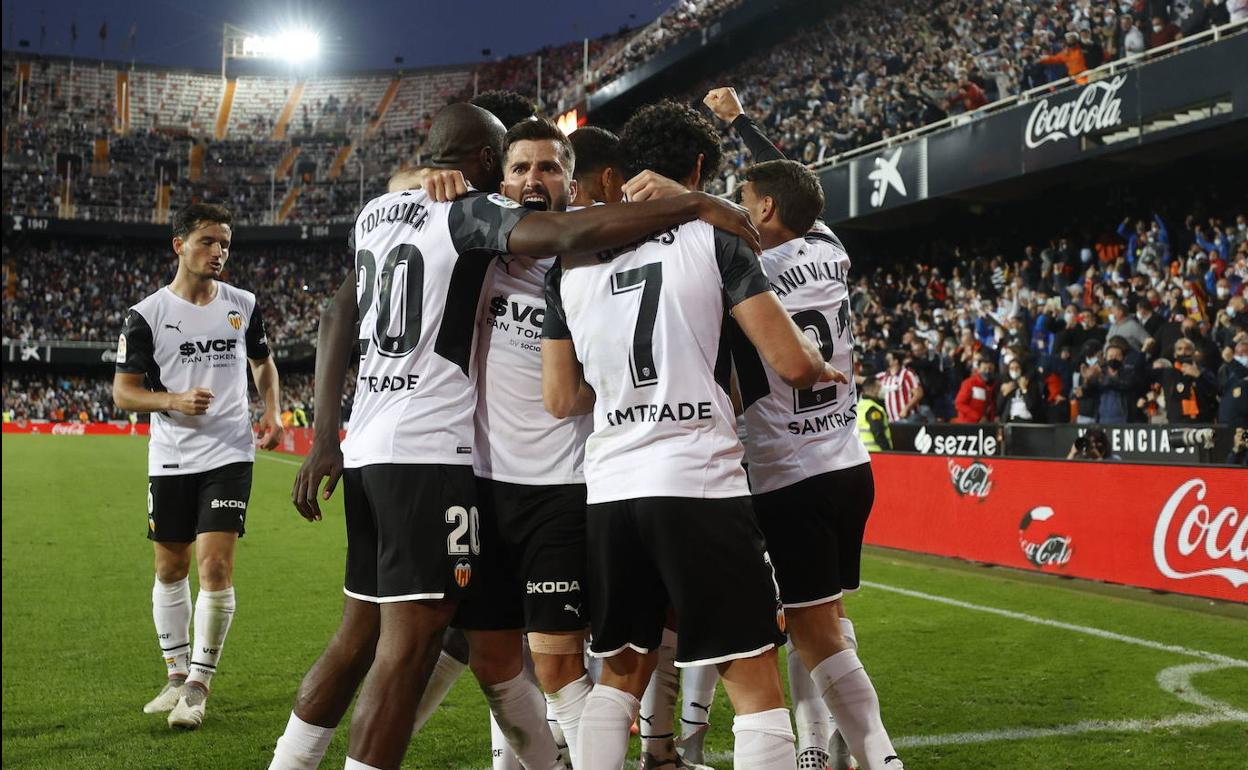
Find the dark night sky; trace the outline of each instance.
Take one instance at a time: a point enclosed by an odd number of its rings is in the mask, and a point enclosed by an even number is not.
[[[100,27],[108,23],[102,58],[202,68],[220,68],[222,24],[227,21],[262,35],[287,25],[306,25],[321,31],[322,70],[394,67],[394,56],[404,56],[406,68],[483,61],[482,48],[492,48],[492,58],[533,51],[544,45],[598,36],[627,24],[633,27],[648,22],[672,4],[672,0],[528,0],[361,0],[349,1],[266,0],[110,0],[101,3],[82,0],[4,0],[4,50],[15,50],[22,39],[29,41],[28,51],[101,58]],[[138,28],[133,52],[126,44],[133,23]],[[71,51],[70,25],[76,19],[78,38]],[[47,29],[41,45],[41,26]]]

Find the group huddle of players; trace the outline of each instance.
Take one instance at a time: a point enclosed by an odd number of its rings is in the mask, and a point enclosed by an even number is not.
[[[901,769],[840,599],[857,586],[862,537],[874,494],[870,462],[857,428],[845,250],[820,221],[824,197],[815,174],[778,153],[725,87],[708,93],[706,105],[736,129],[759,161],[743,173],[738,205],[698,191],[721,163],[718,133],[696,109],[668,101],[641,108],[618,135],[587,126],[568,137],[513,95],[495,93],[442,109],[429,129],[429,166],[395,175],[388,191],[362,207],[351,235],[355,267],[322,315],[317,351],[315,441],[295,480],[292,499],[303,517],[315,521],[341,477],[348,539],[342,623],[303,681],[270,768],[316,768],[357,691],[346,768],[398,768],[412,739],[466,666],[474,672],[489,705],[498,745],[495,767],[517,762],[530,770],[620,770],[634,724],[641,728],[643,769],[700,767],[710,700],[719,677],[734,707],[734,767],[766,770],[860,766],[872,770]],[[190,589],[174,598],[159,557],[175,504],[153,504],[149,494],[149,535],[158,547],[154,615],[171,679],[146,711],[170,711],[170,724],[198,727],[225,631],[196,614],[196,647],[189,644]],[[197,525],[171,539],[189,554],[189,540],[241,533],[250,476],[236,520],[207,510],[216,469],[151,466],[153,484],[172,475],[201,490],[178,504]],[[161,354],[124,355],[160,324],[139,303],[119,343],[119,373],[145,374],[149,390],[170,390]],[[153,454],[162,434],[214,418],[216,393],[190,411],[168,398],[153,399]],[[269,354],[252,295],[249,323],[230,317],[255,371]],[[358,351],[356,393],[346,440],[339,444],[340,403],[349,362]],[[197,224],[221,231],[211,217],[183,226],[178,279],[193,274]],[[785,641],[799,736],[796,740],[778,672],[778,649]],[[673,734],[678,670],[685,674],[681,740]],[[818,431],[791,430],[809,415],[829,416]],[[186,304],[213,308],[218,297],[206,288]]]

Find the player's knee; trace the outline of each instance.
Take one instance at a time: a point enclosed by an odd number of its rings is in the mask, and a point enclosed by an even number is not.
[[[227,589],[232,583],[232,559],[222,556],[211,555],[200,558],[198,566],[199,581],[202,588],[213,591]]]
[[[508,681],[518,675],[523,668],[520,636],[519,632],[495,632],[468,632],[468,638],[470,649],[469,666],[481,685],[486,686]]]
[[[849,643],[844,638],[839,621],[839,617],[832,603],[806,608],[786,608],[787,629],[793,644],[798,650],[804,661],[818,662],[849,647]]]
[[[553,692],[584,675],[585,671],[583,654],[584,636],[583,632],[563,633],[540,633],[535,632],[527,634],[533,659],[535,675],[545,691]]]
[[[175,583],[187,578],[189,574],[189,559],[180,561],[157,561],[155,568],[156,577],[162,583]]]

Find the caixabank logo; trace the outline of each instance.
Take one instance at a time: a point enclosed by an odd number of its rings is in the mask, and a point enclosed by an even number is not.
[[[1062,567],[1070,562],[1073,553],[1072,538],[1055,528],[1056,513],[1053,508],[1046,506],[1038,506],[1028,511],[1021,520],[1019,527],[1019,543],[1025,557],[1033,565],[1041,569],[1048,567]]]
[[[958,495],[977,498],[981,503],[986,500],[992,488],[991,476],[992,472],[992,467],[980,461],[974,461],[964,466],[951,459],[948,463],[951,483]]]

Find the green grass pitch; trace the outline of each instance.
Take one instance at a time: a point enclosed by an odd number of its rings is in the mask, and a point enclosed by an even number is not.
[[[127,438],[5,436],[3,440],[3,764],[5,768],[209,769],[264,768],[286,720],[297,684],[337,624],[344,548],[340,495],[320,524],[305,523],[288,503],[295,465],[272,459],[258,459],[247,535],[240,544],[236,577],[238,609],[203,728],[191,734],[170,731],[161,716],[142,715],[140,706],[158,690],[163,674],[150,617],[151,551],[146,541],[145,441]],[[983,767],[1020,770],[1248,767],[1248,666],[1248,608],[1096,587],[874,550],[863,563],[868,586],[847,603],[857,625],[863,658],[880,694],[886,723],[912,770]],[[470,677],[465,677],[407,754],[407,768],[488,768],[489,744],[485,702]],[[731,709],[721,691],[716,700],[708,747],[719,770],[731,767]],[[343,729],[322,767],[342,767],[347,735]],[[1079,628],[1058,628],[1040,620],[1059,621]]]

